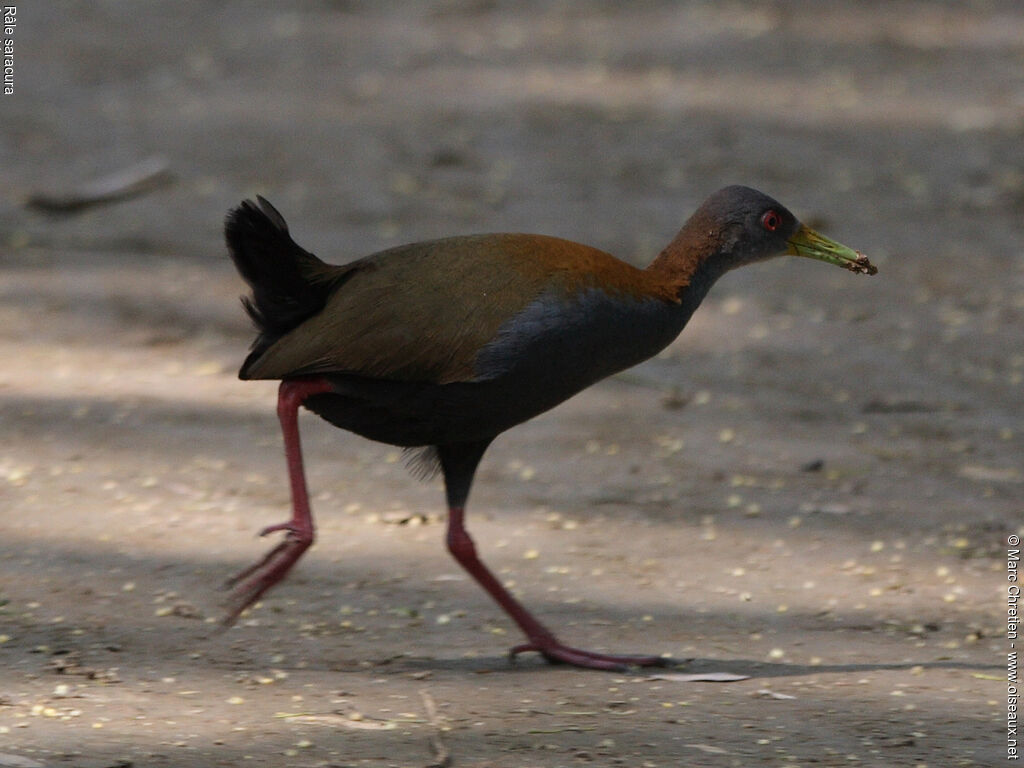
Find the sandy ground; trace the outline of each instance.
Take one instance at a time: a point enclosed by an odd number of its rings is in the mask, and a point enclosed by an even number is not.
[[[1023,424],[1024,11],[1017,2],[515,3],[469,0],[438,3],[22,3],[16,33],[16,94],[0,99],[0,356],[0,766],[584,766],[983,766],[1005,761],[1005,536],[1022,528]],[[259,192],[285,212],[300,243],[335,262],[406,241],[470,231],[534,231],[582,240],[645,264],[708,192],[735,181],[765,189],[830,236],[870,254],[881,274],[869,279],[801,260],[777,261],[726,276],[667,353],[500,437],[482,464],[469,522],[488,563],[569,641],[599,649],[653,652],[691,661],[674,671],[748,675],[737,683],[684,682],[552,667],[528,655],[512,667],[503,654],[518,632],[444,552],[441,485],[413,480],[393,449],[302,420],[320,539],[293,576],[232,630],[217,635],[221,581],[265,550],[255,531],[286,516],[288,499],[271,385],[234,378],[251,336],[219,232],[226,208]],[[176,181],[132,200],[59,216],[25,208],[30,193],[65,190],[154,154],[166,158]]]

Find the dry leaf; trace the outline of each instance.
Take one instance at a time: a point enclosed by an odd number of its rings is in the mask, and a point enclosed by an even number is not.
[[[759,698],[765,698],[781,700],[791,700],[796,698],[795,696],[783,693],[772,691],[768,689],[760,689],[753,694]]]
[[[646,677],[645,679],[651,681],[694,682],[734,682],[749,679],[750,675],[742,675],[724,672],[710,672],[706,673],[669,673],[657,674]]]

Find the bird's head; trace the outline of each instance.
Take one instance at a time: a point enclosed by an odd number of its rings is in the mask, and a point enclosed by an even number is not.
[[[875,274],[878,270],[864,255],[821,235],[800,222],[788,209],[770,197],[752,188],[741,186],[728,186],[712,194],[689,219],[679,236],[691,253],[699,254],[707,269],[714,274],[720,274],[737,267],[781,255],[802,256],[837,265],[856,273]]]

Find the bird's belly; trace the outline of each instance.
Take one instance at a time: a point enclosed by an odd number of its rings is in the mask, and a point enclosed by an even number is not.
[[[328,376],[337,393],[311,397],[305,405],[332,423],[373,440],[401,446],[439,445],[488,439],[555,406],[599,380],[631,366],[657,353],[678,334],[685,322],[677,307],[661,301],[613,298],[593,290],[568,301],[554,296],[543,296],[513,318],[477,356],[477,380],[444,384],[382,380],[345,374]]]
[[[406,447],[471,442],[488,439],[556,405],[567,397],[523,397],[520,390],[510,382],[457,383],[440,385],[365,379],[348,376],[328,376],[337,392],[312,396],[305,401],[306,407],[334,425],[375,441]]]

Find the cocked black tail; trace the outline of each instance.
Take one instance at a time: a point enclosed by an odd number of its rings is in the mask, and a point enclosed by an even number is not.
[[[249,363],[257,358],[278,339],[323,309],[331,292],[347,269],[327,264],[295,243],[282,216],[267,200],[257,196],[256,202],[246,200],[228,213],[225,223],[225,236],[230,257],[241,275],[252,289],[251,297],[242,297],[243,305],[259,331],[250,355],[240,374],[244,378]]]
[[[239,272],[252,289],[252,296],[242,298],[245,308],[262,335],[279,337],[321,310],[326,300],[327,292],[317,277],[328,266],[315,256],[304,250],[293,241],[284,218],[270,203],[259,196],[256,203],[247,200],[226,215],[225,234],[230,256]]]

